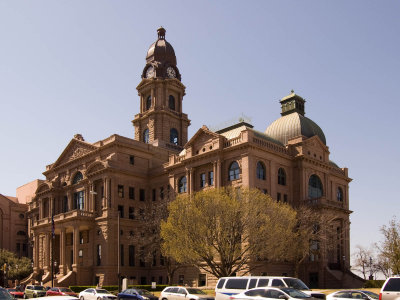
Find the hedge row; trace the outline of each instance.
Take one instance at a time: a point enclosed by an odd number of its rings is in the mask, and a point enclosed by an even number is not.
[[[386,280],[367,280],[364,284],[364,288],[381,288],[385,281]]]
[[[132,288],[145,289],[149,291],[162,291],[168,285],[156,285],[156,289],[152,289],[152,286],[150,285],[128,285],[129,288]],[[77,293],[89,288],[96,288],[96,286],[70,286],[69,288],[73,291]],[[116,291],[118,290],[118,286],[116,285],[111,285],[109,286],[102,286],[101,288],[105,289],[110,292]]]

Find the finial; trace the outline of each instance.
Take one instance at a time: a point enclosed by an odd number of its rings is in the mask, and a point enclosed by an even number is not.
[[[76,139],[80,141],[85,141],[82,135],[83,134],[75,134],[74,137],[74,139]]]
[[[158,35],[158,39],[165,39],[165,35],[166,31],[161,25],[160,28],[159,27],[157,31]]]
[[[294,92],[293,88],[291,91],[292,95]]]

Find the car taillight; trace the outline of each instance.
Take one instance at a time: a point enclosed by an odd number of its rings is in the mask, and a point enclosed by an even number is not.
[[[379,300],[382,300],[382,293],[379,293]]]

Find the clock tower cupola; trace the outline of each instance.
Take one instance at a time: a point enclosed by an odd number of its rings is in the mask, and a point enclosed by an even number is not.
[[[190,121],[187,115],[182,112],[182,103],[185,92],[185,87],[181,82],[181,75],[177,66],[177,62],[174,49],[165,39],[166,30],[161,26],[157,31],[158,35],[158,39],[150,46],[146,56],[146,64],[143,70],[140,83],[137,87],[140,99],[140,113],[136,115],[132,122],[135,128],[135,140],[179,151],[188,140],[188,128]]]

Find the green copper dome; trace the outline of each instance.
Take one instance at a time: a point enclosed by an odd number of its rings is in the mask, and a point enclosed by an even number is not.
[[[282,108],[281,117],[275,121],[266,129],[265,134],[276,140],[277,140],[286,145],[290,139],[301,136],[309,137],[318,136],[322,142],[326,145],[326,138],[321,128],[314,122],[310,119],[304,116],[304,106],[305,100],[293,92],[290,95],[283,98],[280,101]]]

